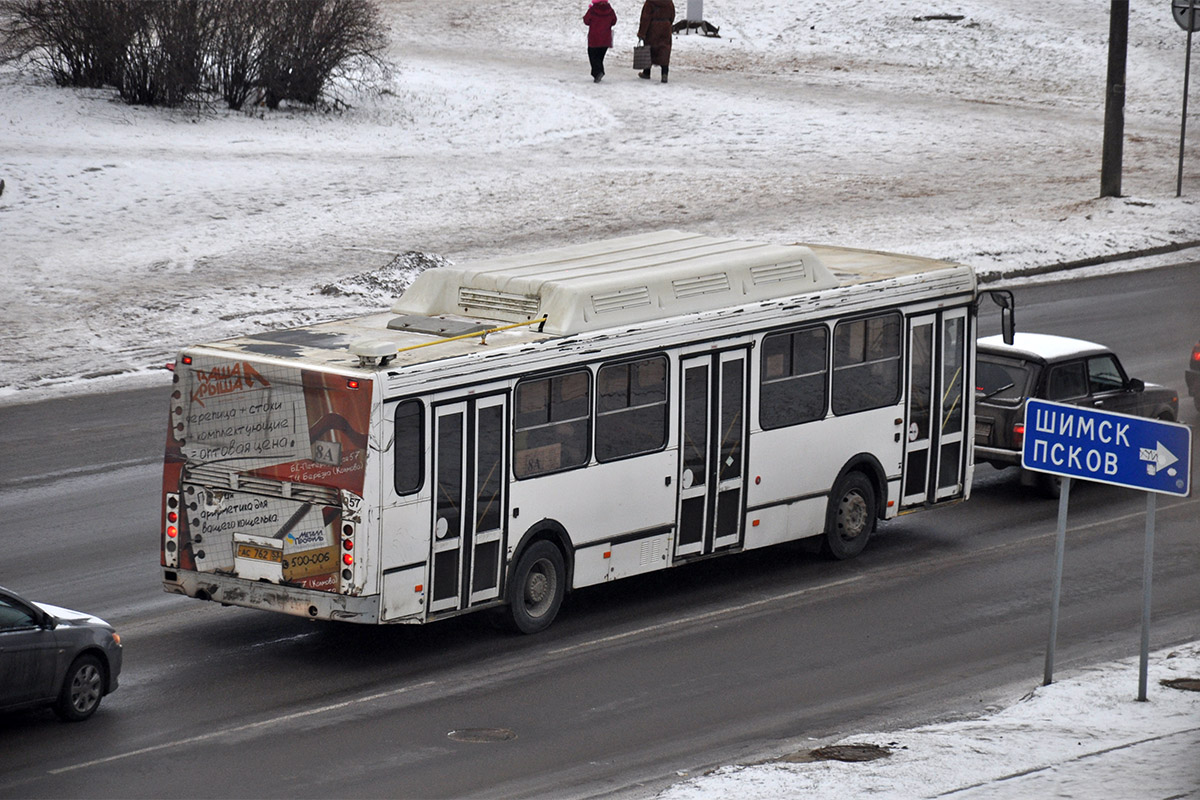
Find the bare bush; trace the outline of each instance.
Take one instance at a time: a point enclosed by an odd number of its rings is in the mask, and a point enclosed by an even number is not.
[[[239,110],[258,89],[264,41],[268,35],[269,21],[259,3],[242,0],[214,0],[217,6],[215,26],[209,52],[209,68],[212,87],[221,97],[230,109]]]
[[[58,84],[77,86],[114,86],[128,103],[173,106],[217,93],[230,109],[239,109],[254,96],[273,110],[286,101],[314,105],[328,100],[336,86],[370,85],[372,78],[386,78],[388,66],[383,56],[387,33],[378,8],[372,0],[0,0],[0,59],[22,59],[48,70]]]
[[[47,70],[57,85],[96,88],[117,83],[134,23],[126,0],[0,0],[0,58],[7,60],[25,59]]]
[[[214,4],[200,0],[130,0],[132,17],[137,23],[130,37],[117,87],[121,97],[131,104],[177,106],[198,97],[205,84],[205,63],[215,27]]]
[[[317,104],[325,94],[331,82],[340,77],[352,79],[363,70],[382,62],[382,50],[386,43],[379,10],[370,0],[270,0],[265,5],[273,23],[263,44],[259,84],[264,92],[264,101],[268,108],[275,109],[284,99],[306,104]]]

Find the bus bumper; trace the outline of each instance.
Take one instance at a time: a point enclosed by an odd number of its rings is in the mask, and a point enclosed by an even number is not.
[[[163,587],[166,592],[237,606],[285,613],[312,619],[334,620],[377,625],[379,621],[379,596],[354,597],[293,587],[280,586],[269,582],[251,581],[232,576],[169,568],[163,570]]]

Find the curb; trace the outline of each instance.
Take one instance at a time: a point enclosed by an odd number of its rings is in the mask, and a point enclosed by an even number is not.
[[[1200,247],[1200,241],[1187,241],[1138,250],[1092,257],[1068,262],[1036,266],[981,275],[978,279],[980,283],[990,283],[1007,279],[1039,275],[1070,270],[1125,260],[1155,256]]]

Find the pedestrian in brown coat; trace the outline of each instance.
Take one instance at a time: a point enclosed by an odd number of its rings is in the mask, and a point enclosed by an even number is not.
[[[675,17],[675,8],[672,0],[645,0],[642,10],[638,35],[640,39],[651,47],[651,64],[661,66],[662,82],[667,83],[672,43],[673,26]],[[648,68],[638,73],[641,78],[650,79],[650,69]]]

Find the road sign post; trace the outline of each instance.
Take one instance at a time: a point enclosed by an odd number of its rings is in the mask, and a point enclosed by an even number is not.
[[[1073,477],[1145,491],[1147,499],[1143,577],[1143,607],[1138,700],[1146,700],[1153,565],[1153,544],[1157,494],[1186,496],[1190,493],[1191,429],[1185,425],[1033,399],[1026,404],[1022,467],[1063,477],[1056,542],[1056,559],[1052,598],[1050,638],[1046,658],[1044,686],[1052,682],[1069,494]]]
[[[1058,614],[1061,592],[1061,582],[1065,553],[1065,539],[1071,481],[1071,477],[1063,477],[1059,502],[1058,522],[1056,534],[1055,566],[1051,605],[1051,619],[1049,639],[1046,655],[1043,685],[1049,685],[1052,681],[1058,620]]]

